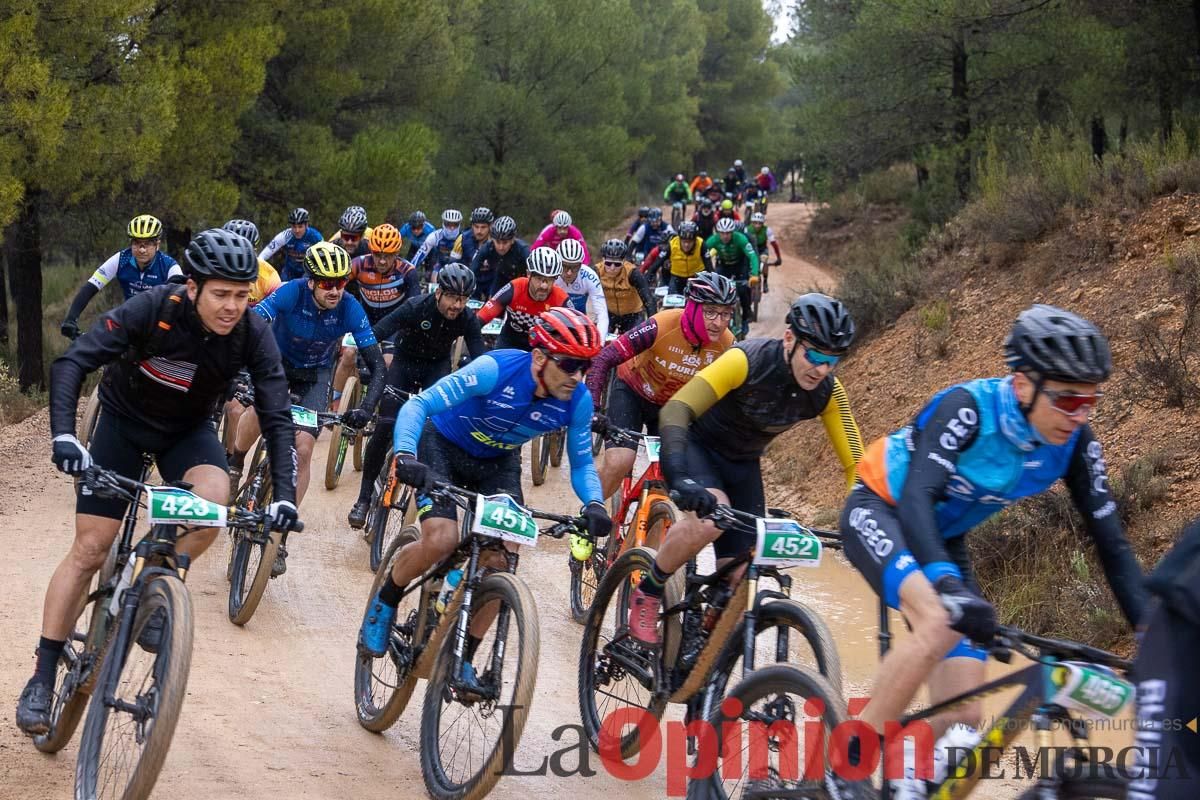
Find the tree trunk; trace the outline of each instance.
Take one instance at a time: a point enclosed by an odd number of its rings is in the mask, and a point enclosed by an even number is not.
[[[0,344],[7,346],[9,341],[8,332],[9,316],[7,296],[6,281],[7,253],[3,250],[0,250]]]
[[[1107,135],[1103,117],[1098,114],[1093,116],[1090,123],[1091,133],[1091,143],[1094,160],[1098,163],[1102,162],[1105,153],[1107,149]]]
[[[971,123],[967,65],[968,60],[963,32],[960,30],[954,43],[952,59],[952,73],[951,98],[953,113],[953,133],[956,152],[955,183],[959,198],[965,202],[968,198],[971,180],[971,154],[969,142],[971,131]]]
[[[1160,140],[1165,143],[1169,140],[1172,134],[1174,125],[1173,110],[1169,80],[1164,76],[1160,76],[1158,82],[1158,101],[1160,136]]]
[[[13,302],[16,308],[17,330],[18,381],[22,390],[45,388],[45,376],[43,360],[42,309],[42,256],[40,244],[39,213],[41,190],[28,186],[18,217],[9,229],[6,237],[12,244],[10,249],[9,278]]]
[[[1197,40],[1197,55],[1200,56],[1200,0],[1193,0],[1192,5],[1194,20],[1195,20]]]

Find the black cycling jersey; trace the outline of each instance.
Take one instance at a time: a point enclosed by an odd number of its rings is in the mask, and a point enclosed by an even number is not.
[[[374,327],[376,338],[382,340],[396,336],[396,358],[429,362],[449,359],[454,343],[459,337],[463,337],[468,351],[472,359],[486,352],[481,333],[481,325],[474,311],[466,308],[453,320],[445,318],[438,309],[436,294],[427,294],[407,300],[377,323]]]
[[[530,252],[529,246],[522,239],[516,239],[507,253],[502,256],[497,252],[494,241],[490,240],[482,245],[475,253],[470,266],[476,276],[477,284],[474,296],[483,299],[491,297],[494,293],[513,280],[526,274],[525,264]]]
[[[205,330],[184,288],[164,284],[147,290],[101,316],[86,336],[80,337],[51,367],[50,405],[52,434],[74,434],[76,406],[85,376],[106,365],[99,394],[103,410],[162,434],[182,434],[209,419],[242,365],[248,369],[255,389],[255,405],[269,449],[277,500],[295,501],[291,451],[293,435],[288,388],[277,344],[266,320],[247,311],[231,333],[223,337]],[[161,327],[165,304],[177,301],[181,303],[167,330]]]

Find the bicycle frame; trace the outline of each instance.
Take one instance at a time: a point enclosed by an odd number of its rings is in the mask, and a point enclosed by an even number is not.
[[[607,566],[611,566],[619,556],[632,547],[642,546],[645,541],[650,510],[654,500],[669,501],[665,480],[659,462],[651,462],[635,482],[631,476],[626,476],[622,481],[620,492],[622,498],[616,519],[622,521],[626,519],[631,505],[634,501],[638,501],[638,507],[631,525],[619,528],[620,545],[615,552],[610,553]],[[628,536],[625,532],[632,529],[633,537]]]

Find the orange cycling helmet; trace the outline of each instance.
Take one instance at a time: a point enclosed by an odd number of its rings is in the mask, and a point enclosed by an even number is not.
[[[594,323],[584,314],[572,308],[562,307],[554,307],[543,312],[538,316],[530,336],[531,345],[552,354],[584,359],[592,359],[600,352],[602,344],[599,332]]]
[[[400,251],[402,244],[402,238],[397,228],[390,224],[384,223],[373,228],[368,239],[368,246],[372,253],[393,254]]]

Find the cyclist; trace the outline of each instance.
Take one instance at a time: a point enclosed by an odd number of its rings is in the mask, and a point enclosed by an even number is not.
[[[736,208],[734,201],[729,198],[722,200],[718,208],[717,219],[731,219],[736,222],[741,222],[741,218]]]
[[[249,302],[251,307],[255,305],[281,285],[281,280],[277,271],[267,262],[261,259],[257,259],[258,267],[258,275],[251,287]],[[241,219],[231,219],[221,227],[225,230],[240,235],[249,240],[256,249],[260,240],[260,235],[257,227],[252,221]]]
[[[782,261],[780,247],[773,231],[766,223],[765,216],[762,212],[756,212],[751,216],[749,225],[742,231],[759,254],[760,272],[763,293],[769,292],[767,267],[780,265]],[[767,262],[768,247],[774,250],[775,258],[773,262]]]
[[[397,412],[401,404],[399,391],[414,394],[432,385],[452,370],[451,355],[456,340],[463,336],[470,357],[474,360],[485,353],[480,323],[474,312],[465,307],[475,288],[475,274],[463,264],[451,263],[438,272],[436,291],[410,298],[374,325],[374,332],[382,340],[396,338],[396,355],[389,367],[374,431],[365,448],[360,493],[348,516],[349,527],[359,529],[364,526],[375,481],[382,469],[392,438]]]
[[[687,204],[691,203],[693,198],[692,191],[683,174],[680,173],[675,175],[673,180],[666,187],[663,194],[663,198],[666,203],[680,206],[680,215],[681,219],[686,209]]]
[[[608,334],[609,321],[606,298],[598,275],[591,267],[583,263],[584,257],[583,249],[580,243],[572,239],[566,239],[558,246],[558,252],[563,265],[562,275],[557,279],[555,285],[567,292],[567,305],[584,314],[588,314],[596,324],[603,342]],[[590,315],[587,307],[590,299],[591,309]]]
[[[649,206],[643,206],[638,209],[636,218],[631,224],[624,238],[625,245],[628,245],[632,237],[647,221],[650,210]]]
[[[279,275],[284,282],[303,277],[305,253],[310,246],[323,240],[321,233],[309,224],[309,212],[300,206],[290,211],[288,219],[289,226],[274,237],[258,255],[261,260],[269,262],[280,251],[283,255],[283,264]]]
[[[183,272],[175,260],[159,250],[162,224],[158,219],[150,215],[140,215],[133,218],[126,227],[131,246],[114,254],[101,265],[80,289],[74,298],[60,329],[64,336],[73,339],[81,335],[78,318],[93,298],[115,278],[120,285],[126,301],[151,287],[183,280]]]
[[[690,184],[689,188],[695,201],[698,203],[701,198],[704,194],[713,184],[712,178],[708,175],[707,171],[701,170],[693,179]]]
[[[580,230],[573,224],[571,216],[568,212],[560,210],[554,213],[552,223],[544,228],[531,245],[532,250],[544,246],[556,249],[561,242],[567,239],[573,239],[579,242],[583,248],[585,262],[591,261],[586,242]]]
[[[418,489],[426,489],[434,481],[443,481],[485,494],[505,493],[522,503],[520,447],[533,437],[565,427],[572,485],[583,506],[582,512],[593,539],[608,535],[613,525],[603,505],[591,452],[591,398],[583,378],[600,347],[599,333],[587,317],[572,309],[558,308],[541,313],[533,330],[533,351],[496,350],[479,358],[405,403],[398,414],[394,440],[397,479]],[[359,633],[359,647],[376,656],[385,653],[404,586],[449,554],[460,544],[456,505],[440,499],[421,498],[422,538],[402,548],[386,581],[372,602]],[[472,659],[490,620],[477,614],[464,646],[463,683],[478,686]]]
[[[454,244],[451,253],[451,260],[459,261],[469,266],[472,262],[475,254],[489,239],[491,227],[494,220],[494,213],[486,207],[478,207],[473,210],[470,217],[471,228],[469,236],[465,233],[461,234]]]
[[[458,238],[463,217],[462,212],[455,209],[447,209],[442,212],[442,228],[428,235],[411,262],[420,269],[428,259],[428,265],[424,273],[425,282],[432,282],[439,268],[443,265],[451,261],[451,253]]]
[[[711,272],[701,272],[686,283],[686,303],[683,309],[667,309],[659,312],[606,345],[595,360],[587,379],[597,414],[602,421],[623,429],[643,430],[657,437],[660,408],[699,370],[708,366],[734,343],[728,328],[736,298],[736,289],[729,279]],[[609,436],[600,475],[604,498],[611,496],[635,464],[636,450]],[[612,369],[618,370],[607,398],[606,408],[600,408],[600,400]]]
[[[777,182],[775,177],[768,166],[763,166],[755,180],[759,188],[766,194],[774,193],[777,189]],[[764,195],[764,205],[766,201],[766,197]]]
[[[244,364],[249,370],[256,388],[255,403],[263,419],[274,468],[275,501],[267,508],[275,525],[286,530],[298,520],[291,467],[291,424],[287,391],[277,346],[265,323],[246,312],[251,284],[258,274],[254,248],[244,237],[219,229],[201,231],[187,246],[184,257],[191,274],[185,286],[158,286],[143,292],[102,316],[86,337],[80,338],[52,365],[50,399],[54,465],[67,474],[78,474],[95,462],[130,478],[140,478],[144,453],[153,455],[164,481],[186,480],[201,497],[222,504],[230,492],[224,451],[208,421],[232,378]],[[92,575],[102,566],[126,512],[126,502],[81,492],[77,496],[74,542],[52,576],[47,590],[35,672],[21,694],[15,715],[18,728],[32,736],[49,730],[56,667]],[[106,365],[100,388],[101,413],[89,452],[75,437],[76,404],[86,375]],[[217,528],[201,528],[180,539],[177,550],[194,558],[202,554],[217,536]],[[138,641],[146,649],[156,651],[162,628],[152,620],[149,632]]]
[[[723,180],[722,188],[726,199],[736,203],[744,182],[744,175],[740,176],[734,167],[730,167],[727,172]]]
[[[512,217],[502,216],[491,225],[491,240],[480,247],[471,263],[471,267],[476,276],[476,298],[487,299],[514,279],[525,275],[525,264],[530,254],[530,249],[526,242],[516,237],[517,224]]]
[[[626,252],[625,244],[620,239],[609,239],[602,248],[603,265],[599,275],[608,308],[610,333],[617,333],[629,330],[657,311],[657,303],[644,274],[632,262],[625,260]]]
[[[744,214],[744,219],[749,220],[755,212],[755,205],[760,199],[765,200],[766,192],[759,187],[755,182],[751,181],[745,185],[742,197],[742,203]]]
[[[1005,360],[1012,373],[1006,377],[974,380],[938,392],[907,427],[872,443],[859,466],[859,481],[842,511],[840,524],[846,556],[888,605],[901,610],[914,635],[896,640],[879,665],[874,692],[859,717],[880,732],[905,709],[923,681],[929,684],[931,704],[982,684],[987,651],[998,626],[995,609],[981,594],[969,564],[964,534],[990,516],[1022,498],[1041,493],[1062,478],[1096,546],[1109,583],[1129,624],[1140,621],[1145,604],[1140,567],[1128,544],[1110,491],[1102,448],[1087,421],[1101,394],[1098,387],[1112,372],[1108,341],[1092,323],[1070,312],[1047,305],[1036,305],[1020,313],[1004,343]],[[977,726],[982,708],[974,701],[929,720],[939,735],[952,723]],[[857,759],[853,743],[849,759]]]
[[[668,292],[675,294],[682,293],[690,278],[704,270],[705,266],[702,249],[698,245],[698,226],[693,221],[686,221],[681,224],[678,235],[674,236],[666,243],[651,250],[643,264],[643,268],[652,278],[660,270],[666,270],[669,277]]]
[[[432,224],[428,222],[424,212],[417,210],[411,214],[408,221],[399,229],[402,240],[410,243],[405,258],[411,262],[422,244],[436,230]]]
[[[801,421],[820,417],[845,471],[848,486],[853,485],[856,463],[862,456],[861,440],[844,388],[832,373],[839,359],[846,353],[854,337],[854,324],[841,302],[832,298],[816,293],[803,295],[792,302],[783,339],[758,338],[738,343],[700,371],[665,404],[660,415],[661,466],[685,516],[673,525],[650,570],[630,598],[630,634],[645,644],[657,644],[657,620],[664,584],[671,574],[711,542],[719,562],[742,555],[754,547],[755,534],[737,530],[721,531],[704,518],[720,503],[757,516],[766,514],[760,459],[769,442]]]
[[[483,325],[507,312],[506,320],[496,343],[496,348],[513,348],[527,351],[531,348],[530,335],[539,314],[553,307],[566,305],[568,300],[567,292],[554,284],[563,272],[561,259],[556,250],[548,247],[539,247],[532,250],[526,262],[527,276],[514,279],[499,289],[480,310],[478,316]]]
[[[345,249],[352,258],[368,255],[370,251],[366,239],[372,229],[368,226],[367,215],[364,208],[360,206],[350,206],[345,209],[338,222],[339,230],[329,241]]]
[[[719,205],[724,198],[723,184],[719,182],[714,182],[714,184],[707,189],[705,193],[705,198],[709,200],[715,207]]]
[[[717,221],[715,233],[704,242],[703,250],[711,268],[719,273],[731,278],[737,284],[742,313],[742,330],[737,332],[744,336],[753,320],[752,315],[750,281],[757,281],[759,272],[759,262],[757,252],[744,234],[735,230],[736,224],[732,219],[724,218]]]
[[[341,248],[326,241],[310,247],[305,257],[306,270],[311,277],[287,282],[253,310],[272,324],[275,339],[281,351],[289,392],[297,396],[297,404],[307,409],[324,410],[328,404],[336,343],[347,333],[351,333],[370,372],[371,380],[360,406],[347,412],[342,422],[359,430],[367,425],[383,391],[385,372],[383,358],[366,314],[358,300],[344,293],[351,269],[349,255]],[[316,427],[296,426],[295,433],[297,503],[303,501],[309,481],[311,454],[320,430]],[[231,465],[239,477],[246,455],[258,434],[257,419],[249,410],[239,426]],[[271,574],[278,576],[286,571],[286,548],[281,546]]]
[[[699,200],[696,212],[693,216],[691,221],[697,225],[698,235],[701,241],[705,240],[714,233],[717,219],[714,203],[706,197]]]
[[[747,174],[742,159],[735,159],[732,170],[736,175],[740,185],[744,185],[747,181]]]
[[[629,247],[634,256],[634,261],[641,261],[649,251],[667,241],[675,232],[672,226],[664,221],[661,209],[653,207],[648,213],[646,222],[633,234],[629,243]]]

